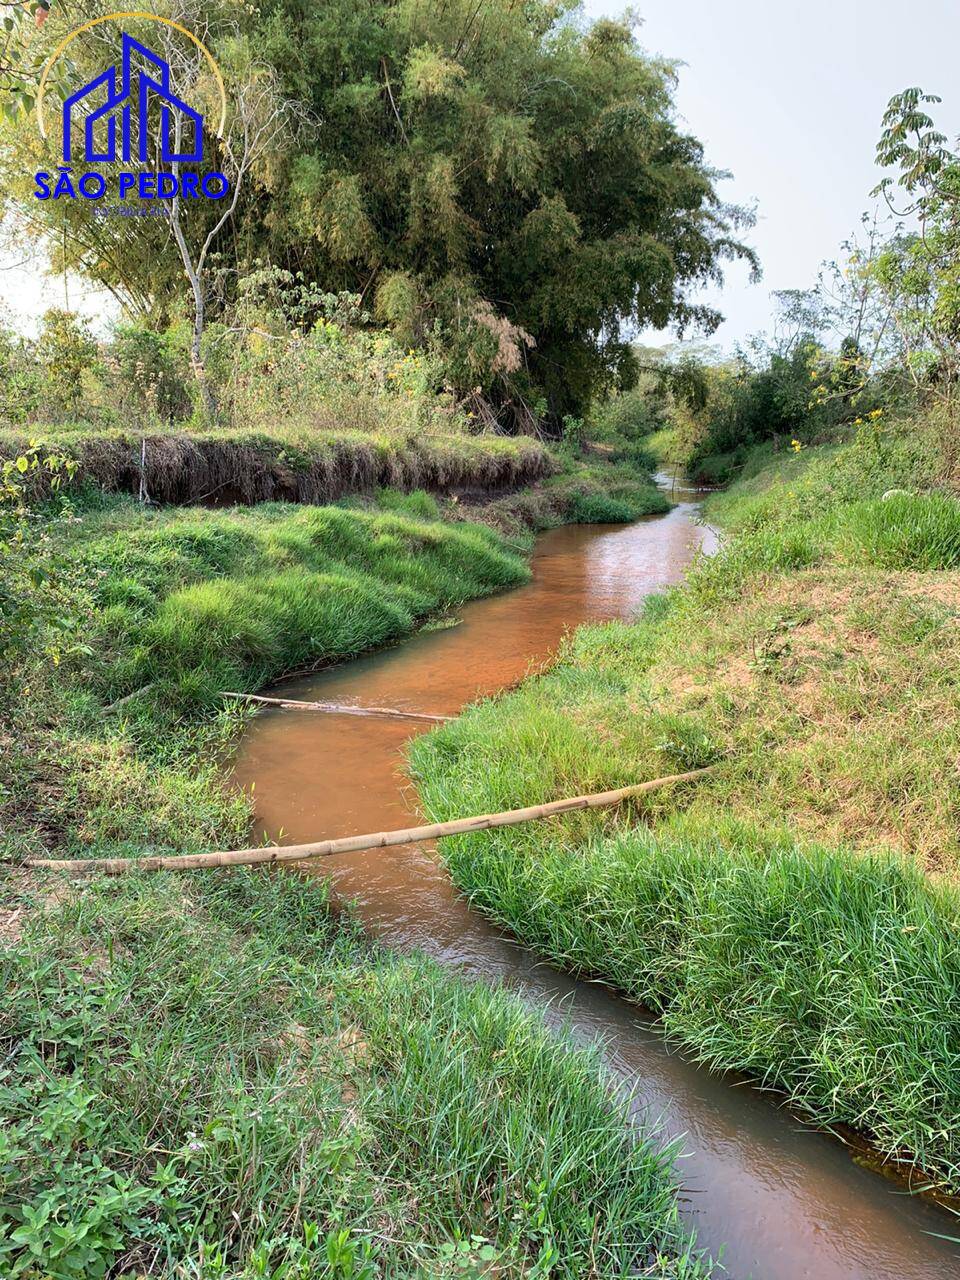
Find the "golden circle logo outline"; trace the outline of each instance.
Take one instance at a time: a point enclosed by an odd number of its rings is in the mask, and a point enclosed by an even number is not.
[[[122,11],[100,16],[80,26],[66,36],[57,46],[45,66],[39,82],[37,96],[37,118],[40,135],[43,139],[47,138],[43,105],[48,77],[57,60],[76,37],[102,23],[127,19],[144,19],[157,22],[172,28],[185,36],[196,45],[206,59],[217,82],[221,104],[220,120],[216,132],[218,138],[223,139],[226,120],[227,100],[224,82],[216,60],[200,39],[182,24],[154,13],[143,11]]]

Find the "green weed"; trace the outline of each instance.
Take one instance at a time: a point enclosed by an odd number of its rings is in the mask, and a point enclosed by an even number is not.
[[[382,488],[377,492],[377,504],[382,510],[419,519],[436,520],[441,518],[439,505],[434,497],[421,489],[408,493],[404,493],[394,489]]]
[[[89,885],[84,893],[34,915],[21,944],[0,955],[6,998],[0,1024],[6,1067],[0,1091],[7,1120],[0,1205],[3,1274],[26,1278],[41,1270],[55,1280],[147,1269],[152,1275],[323,1277],[333,1280],[387,1275],[436,1276],[447,1259],[473,1255],[505,1276],[581,1276],[589,1267],[624,1278],[659,1257],[661,1275],[690,1280],[705,1273],[679,1223],[668,1159],[633,1137],[624,1109],[601,1079],[595,1055],[559,1042],[512,997],[453,981],[432,964],[372,950],[349,921],[333,919],[324,882],[241,872],[193,881],[186,897],[179,882],[146,877]]]
[[[872,564],[884,569],[922,571],[955,569],[960,566],[960,505],[955,498],[940,494],[915,494],[895,492],[885,499],[857,503],[846,509],[840,521],[837,535],[841,554],[851,561]]]

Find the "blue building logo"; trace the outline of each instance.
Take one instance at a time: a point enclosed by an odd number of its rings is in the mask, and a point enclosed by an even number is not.
[[[82,124],[83,158],[87,163],[148,161],[151,114],[159,112],[160,159],[162,163],[201,163],[203,148],[203,116],[171,92],[169,63],[132,37],[122,32],[122,56],[120,70],[113,65],[66,99],[63,105],[63,155],[65,164],[73,163],[76,126]],[[106,88],[107,101],[85,116],[77,109],[89,98]],[[102,121],[106,121],[106,146],[98,151],[94,133]],[[174,111],[180,116],[181,150],[175,150],[174,138],[176,125]],[[119,155],[117,141],[118,123],[120,136]]]
[[[34,196],[39,200],[60,199],[99,201],[112,195],[120,201],[119,210],[133,213],[159,209],[158,205],[144,203],[169,201],[175,198],[221,200],[230,190],[230,180],[220,171],[201,171],[204,145],[204,117],[173,91],[170,64],[141,42],[121,30],[121,59],[67,97],[62,106],[62,162],[55,173],[36,172]],[[44,119],[45,88],[51,68],[73,39],[103,22],[127,17],[152,20],[171,28],[193,43],[206,60],[220,94],[220,119],[215,135],[223,139],[227,115],[227,99],[222,75],[212,55],[191,31],[170,19],[131,12],[92,19],[63,40],[42,74],[37,97],[37,115],[41,138],[48,140]],[[96,169],[76,173],[73,166],[116,165],[106,172]]]

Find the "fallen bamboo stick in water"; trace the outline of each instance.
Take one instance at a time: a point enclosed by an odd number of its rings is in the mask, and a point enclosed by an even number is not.
[[[676,774],[609,791],[560,800],[529,807],[398,830],[351,836],[298,845],[164,857],[64,860],[28,859],[24,865],[76,873],[99,871],[111,875],[134,871],[180,871],[206,868],[296,862],[343,853],[394,846],[519,824],[581,809],[606,807],[668,785],[694,780],[712,771],[713,766]]]
[[[379,716],[440,723],[448,722],[453,717],[447,716],[405,711],[390,708],[374,707],[361,707],[332,703],[276,698],[253,694],[222,691],[220,696],[233,699],[294,709],[359,716]]]

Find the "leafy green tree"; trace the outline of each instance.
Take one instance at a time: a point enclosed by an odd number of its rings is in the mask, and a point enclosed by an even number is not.
[[[37,87],[46,56],[45,42],[37,37],[37,33],[44,25],[50,9],[49,0],[7,0],[0,8],[0,118],[19,119],[35,108]],[[55,84],[61,87],[65,83],[60,77],[65,67],[54,73]]]
[[[936,410],[945,462],[950,473],[960,468],[960,157],[950,149],[925,108],[941,100],[912,87],[890,100],[877,153],[878,163],[900,170],[896,181],[888,177],[879,187],[897,216],[908,220],[877,257],[871,272],[887,302],[900,342],[904,366],[921,401]]]
[[[261,259],[317,282],[325,290],[354,292],[410,344],[434,344],[445,351],[451,381],[495,406],[502,422],[521,426],[546,406],[555,422],[584,410],[593,394],[611,386],[629,386],[637,373],[624,330],[645,325],[714,328],[720,316],[692,299],[698,286],[719,278],[724,261],[753,255],[737,238],[749,218],[721,201],[700,143],[676,126],[673,109],[674,67],[641,51],[629,20],[584,25],[572,0],[375,0],[360,8],[351,0],[308,6],[301,0],[266,0],[254,11],[215,3],[194,16],[227,69],[265,65],[285,100],[302,108],[307,124],[255,160],[229,226],[214,245],[233,268]],[[165,320],[182,304],[184,276],[161,221],[97,220],[52,201],[31,213],[59,230],[68,217],[75,266]],[[202,285],[207,316],[229,303],[229,272],[217,277],[227,288],[215,295],[212,271]],[[196,210],[198,244],[213,213]],[[78,62],[99,52],[92,43],[75,52]]]
[[[717,324],[717,313],[689,301],[690,288],[718,275],[722,260],[749,254],[731,234],[744,215],[721,204],[699,142],[677,130],[672,111],[673,68],[640,52],[630,23],[604,20],[584,29],[572,4],[508,0],[376,3],[361,12],[344,0],[308,12],[297,0],[276,0],[264,7],[265,48],[290,94],[302,90],[321,127],[293,162],[280,252],[289,252],[289,227],[302,235],[299,265],[332,288],[350,288],[374,297],[380,315],[421,341],[439,321],[458,384],[475,383],[518,419],[525,405],[544,396],[555,420],[582,410],[596,390],[633,381],[636,369],[621,326]]]
[[[252,42],[227,21],[228,8],[214,4],[208,10],[189,0],[172,15],[208,42],[221,35],[220,68],[229,85],[229,108],[221,137],[206,139],[207,165],[160,164],[160,113],[151,113],[147,123],[148,170],[166,167],[178,181],[190,169],[214,169],[224,174],[229,184],[222,200],[157,198],[142,202],[155,218],[98,217],[87,200],[63,198],[38,202],[29,189],[33,172],[46,171],[52,187],[60,154],[60,128],[52,127],[50,140],[43,143],[37,130],[18,121],[7,127],[10,184],[31,223],[46,229],[57,267],[80,269],[161,327],[184,302],[193,322],[190,361],[206,417],[215,417],[215,403],[203,356],[203,337],[210,310],[217,308],[215,253],[225,239],[246,188],[259,175],[261,188],[268,184],[268,169],[277,163],[300,122],[294,105],[277,94],[270,68],[252,53]],[[196,45],[168,26],[135,15],[123,18],[121,26],[165,59],[178,94],[205,107],[208,119],[215,119],[219,107],[218,86],[205,57]],[[74,82],[84,82],[115,60],[119,41],[119,25],[105,21],[69,44]],[[117,177],[127,164],[96,165],[111,194],[102,205],[116,204]],[[51,22],[48,34],[51,43],[80,19],[69,6]],[[174,150],[180,150],[181,117],[174,112]],[[122,212],[135,212],[136,199],[126,199]],[[51,127],[58,115],[50,103],[46,109]],[[75,165],[74,186],[83,170]]]
[[[890,238],[890,227],[878,212],[861,214],[860,228],[842,243],[840,257],[823,264],[815,290],[818,300],[820,325],[810,332],[822,333],[846,346],[850,354],[858,352],[859,368],[865,378],[899,360],[900,346],[888,299],[879,285],[875,267]]]
[[[98,358],[98,347],[86,322],[74,313],[58,308],[51,308],[44,314],[36,351],[36,359],[43,372],[44,397],[50,414],[55,418],[76,416],[80,413],[84,398],[84,379],[87,372],[93,370]]]

